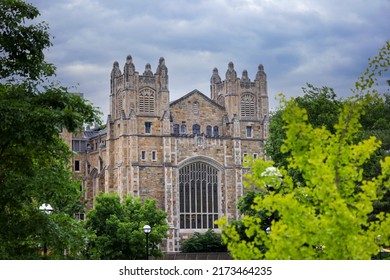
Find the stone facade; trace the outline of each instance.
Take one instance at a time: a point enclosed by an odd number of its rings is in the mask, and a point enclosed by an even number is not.
[[[78,135],[69,136],[64,133],[64,137],[75,152],[74,165],[75,176],[82,178],[89,209],[93,207],[94,197],[101,192],[116,192],[121,196],[130,195],[156,199],[158,206],[168,213],[169,235],[163,249],[168,252],[180,251],[180,241],[191,235],[196,231],[205,231],[209,228],[215,228],[214,221],[223,216],[233,219],[237,217],[236,203],[243,194],[243,174],[247,171],[243,167],[244,156],[263,157],[263,148],[268,132],[268,104],[267,81],[263,66],[259,65],[254,82],[249,79],[247,71],[243,71],[242,77],[238,78],[232,62],[229,62],[224,81],[219,77],[218,69],[214,68],[210,81],[211,99],[196,89],[171,103],[169,95],[168,70],[164,58],[160,58],[156,71],[152,72],[150,64],[146,64],[144,72],[140,74],[136,71],[130,54],[124,66],[123,74],[119,67],[119,63],[115,61],[111,74],[110,110],[105,129],[89,128]]]

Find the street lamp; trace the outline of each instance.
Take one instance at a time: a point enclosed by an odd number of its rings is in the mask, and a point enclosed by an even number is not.
[[[146,258],[148,261],[149,257],[149,253],[148,242],[148,237],[151,231],[151,227],[149,225],[145,225],[143,228],[143,232],[145,233],[146,237]]]
[[[54,210],[50,204],[42,204],[39,208],[39,210],[45,213],[45,214],[49,214],[53,213]]]
[[[50,204],[44,204],[46,203],[42,204],[39,208],[40,211],[48,215],[52,214],[54,211],[54,210]],[[43,251],[45,257],[47,254],[47,243],[45,239],[44,244],[44,246]]]
[[[269,227],[266,228],[266,233],[267,235],[270,234],[271,230],[271,228]]]

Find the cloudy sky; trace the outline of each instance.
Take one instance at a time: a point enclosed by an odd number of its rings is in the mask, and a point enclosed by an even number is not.
[[[104,120],[109,112],[109,90],[110,74],[114,60],[118,61],[122,70],[128,54],[132,55],[137,72],[143,73],[146,63],[150,63],[155,72],[160,57],[164,57],[168,68],[171,102],[196,88],[209,96],[209,82],[214,66],[219,69],[220,76],[224,78],[228,63],[232,61],[240,78],[243,70],[247,70],[250,78],[254,79],[259,63],[263,64],[268,78],[268,89],[271,109],[279,106],[275,96],[281,92],[288,96],[297,96],[303,94],[301,89],[306,83],[334,88],[339,97],[349,95],[356,79],[367,66],[368,58],[375,56],[386,41],[390,39],[390,0],[199,0],[61,0],[29,0],[41,13],[40,20],[48,23],[54,44],[47,53],[47,61],[57,66],[57,78],[64,86],[76,86],[75,91],[83,92],[86,99],[90,100],[104,112]]]

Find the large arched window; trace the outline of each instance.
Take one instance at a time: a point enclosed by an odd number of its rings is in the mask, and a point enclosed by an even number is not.
[[[155,94],[153,90],[149,88],[145,88],[141,90],[139,94],[139,112],[144,113],[154,113],[155,111]]]
[[[255,115],[255,96],[249,93],[245,94],[241,97],[240,108],[241,106],[241,117],[254,117]]]
[[[179,177],[180,229],[201,229],[214,228],[218,227],[214,223],[218,218],[218,169],[211,165],[202,161],[198,161],[186,165],[179,169]]]

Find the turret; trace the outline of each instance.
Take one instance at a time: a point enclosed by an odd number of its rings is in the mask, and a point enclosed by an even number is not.
[[[241,78],[237,78],[237,74],[233,62],[229,62],[224,81],[223,82],[218,74],[218,69],[214,67],[210,82],[211,98],[219,104],[226,108],[229,118],[235,117],[241,120],[262,120],[268,113],[267,78],[262,64],[259,65],[255,80],[252,83],[247,70],[243,70]]]
[[[210,79],[210,83],[211,99],[217,101],[218,95],[217,97],[218,88],[219,84],[220,86],[221,80],[221,79],[218,73],[218,69],[216,68],[214,68],[213,71],[213,73]],[[223,106],[225,105],[223,104],[219,104]]]

